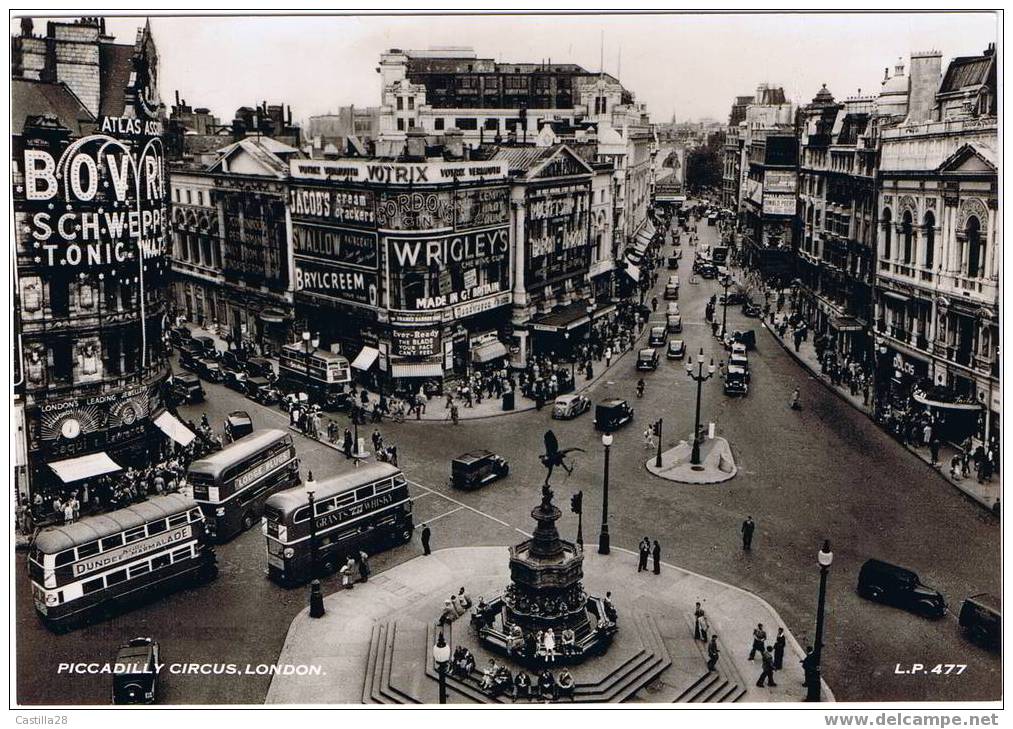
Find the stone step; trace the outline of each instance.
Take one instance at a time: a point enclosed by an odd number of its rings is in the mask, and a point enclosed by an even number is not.
[[[371,630],[369,646],[364,674],[364,680],[361,700],[363,704],[367,704],[372,703],[373,684],[374,684],[380,640],[380,635],[383,625],[374,624]]]
[[[424,702],[398,689],[391,684],[391,674],[397,636],[398,625],[396,621],[387,624],[386,641],[383,653],[383,660],[380,675],[380,695],[388,699],[388,703],[403,704],[420,704]]]
[[[725,703],[738,701],[746,692],[745,686],[733,662],[719,659],[717,666],[715,671],[703,673],[692,685],[676,698],[675,703]],[[721,657],[730,655],[724,643],[719,638],[718,643]],[[694,642],[701,654],[702,661],[706,663],[706,649],[703,644]]]
[[[637,631],[644,647],[643,657],[604,686],[599,685],[595,691],[582,693],[577,696],[581,701],[594,702],[623,702],[632,698],[641,688],[661,675],[672,663],[653,618],[649,615],[634,612],[629,615],[629,620]]]
[[[398,704],[403,703],[384,695],[383,690],[383,670],[384,658],[387,649],[389,626],[385,622],[376,626],[377,640],[375,655],[370,656],[373,662],[373,666],[371,671],[369,703],[384,704]]]

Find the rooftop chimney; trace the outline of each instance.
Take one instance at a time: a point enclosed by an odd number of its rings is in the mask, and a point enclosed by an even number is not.
[[[448,156],[455,159],[462,159],[464,156],[463,131],[455,127],[446,130],[444,134],[444,140],[446,151]]]
[[[909,91],[907,123],[915,124],[930,121],[935,118],[935,97],[939,88],[941,73],[941,53],[937,51],[911,53],[909,80]]]
[[[408,159],[421,161],[425,159],[426,155],[426,137],[424,129],[417,127],[412,127],[407,132],[406,150],[405,155]]]

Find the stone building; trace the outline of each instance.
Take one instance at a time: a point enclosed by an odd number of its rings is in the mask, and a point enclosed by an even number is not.
[[[93,477],[131,466],[144,466],[159,456],[167,442],[160,425],[166,416],[160,393],[169,370],[162,339],[165,302],[168,215],[163,114],[157,91],[158,54],[148,26],[139,29],[134,43],[117,44],[97,17],[47,23],[46,35],[35,35],[32,20],[22,19],[21,34],[12,39],[12,151],[16,332],[15,416],[24,427],[16,487],[19,497],[43,495],[47,504],[85,486]]]
[[[994,46],[977,56],[953,58],[941,77],[941,55],[936,51],[912,54],[905,117],[882,127],[878,195],[878,228],[875,313],[881,384],[896,396],[907,397],[940,415],[946,437],[959,442],[968,433],[985,440],[998,437],[1001,403],[999,380],[999,272],[1001,260],[998,203],[998,138],[996,64]]]

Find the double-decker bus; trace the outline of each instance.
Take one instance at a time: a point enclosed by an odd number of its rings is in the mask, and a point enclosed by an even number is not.
[[[277,429],[267,429],[254,432],[240,438],[228,446],[203,459],[191,462],[187,477],[193,488],[193,495],[206,517],[208,537],[219,543],[227,541],[260,520],[266,499],[273,493],[296,486],[300,483],[299,464],[291,434]]]
[[[385,463],[376,463],[347,474],[313,484],[316,561],[319,571],[333,572],[343,561],[363,548],[382,548],[410,541],[413,532],[412,505],[405,477],[398,467]],[[309,494],[306,486],[274,494],[268,499],[264,509],[268,572],[270,578],[284,585],[300,584],[310,579],[312,569]]]
[[[118,608],[127,607],[151,596],[160,596],[181,586],[212,580],[217,574],[215,555],[206,538],[204,516],[194,500],[179,494],[160,496],[105,514],[84,518],[72,524],[44,529],[35,539],[27,559],[35,608],[42,619],[52,630],[63,631]]]
[[[282,349],[279,362],[279,384],[282,389],[289,391],[304,391],[325,408],[330,409],[338,409],[346,403],[345,388],[351,381],[351,367],[348,359],[344,356],[321,349],[316,349],[308,353],[302,344],[287,344]]]

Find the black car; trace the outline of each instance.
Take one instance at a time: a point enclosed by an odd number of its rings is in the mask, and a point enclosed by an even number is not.
[[[205,397],[205,391],[200,380],[196,375],[188,373],[178,373],[172,375],[166,383],[167,398],[175,404],[194,403],[203,401]]]
[[[653,348],[644,348],[639,350],[635,367],[637,371],[656,370],[659,362],[659,356],[657,350]]]
[[[151,638],[139,637],[124,643],[117,652],[114,664],[120,668],[113,676],[112,703],[116,705],[145,704],[154,704],[157,699],[157,678],[160,665],[159,644]]]
[[[220,360],[224,368],[235,370],[245,370],[245,358],[241,352],[237,350],[227,350],[221,354],[221,358]]]
[[[231,368],[224,364],[222,371],[223,373],[223,383],[227,387],[243,394],[246,394],[247,388],[248,375],[241,370]]]
[[[667,256],[667,268],[670,270],[677,270],[679,267],[679,256]]]
[[[758,318],[762,315],[762,310],[760,306],[752,301],[747,300],[742,303],[742,312],[746,317],[753,318]]]
[[[206,336],[198,336],[192,338],[192,343],[195,349],[200,353],[199,356],[206,358],[218,358],[219,354],[215,346],[213,338]]]
[[[459,456],[452,461],[450,485],[456,488],[467,489],[475,488],[505,477],[509,474],[509,464],[504,458],[487,450],[476,450]]]
[[[703,279],[714,280],[718,275],[717,267],[712,264],[701,264],[698,268],[697,272]]]
[[[987,593],[983,593],[964,599],[959,615],[959,625],[971,639],[992,650],[999,650],[1001,646],[1002,635],[1001,624],[1001,601],[999,597]]]
[[[246,396],[250,399],[260,404],[269,406],[277,403],[280,399],[280,394],[267,378],[255,376],[249,376],[246,382]]]
[[[191,341],[192,339],[192,332],[188,327],[180,326],[171,329],[169,332],[169,340],[171,345],[178,348]]]
[[[652,326],[650,330],[648,343],[653,346],[657,345],[660,346],[665,344],[667,339],[667,328],[664,326]]]
[[[939,618],[945,614],[945,602],[943,597],[938,591],[922,584],[915,572],[877,559],[868,559],[860,570],[857,588],[858,594],[867,599],[893,605],[928,617]]]
[[[244,368],[251,377],[268,377],[274,375],[274,369],[272,364],[268,359],[257,357],[249,357],[244,364]]]
[[[218,362],[211,358],[199,358],[194,364],[194,370],[199,377],[214,383],[221,383],[224,378],[224,374]]]
[[[634,413],[633,409],[625,399],[611,399],[599,403],[595,409],[594,427],[601,432],[610,433],[632,421]]]
[[[196,372],[198,368],[198,362],[201,357],[200,351],[186,344],[180,348],[179,355],[179,360],[180,366],[193,372]]]
[[[254,425],[251,417],[248,412],[241,410],[237,410],[229,413],[225,421],[225,432],[230,441],[234,441],[254,431]]]

